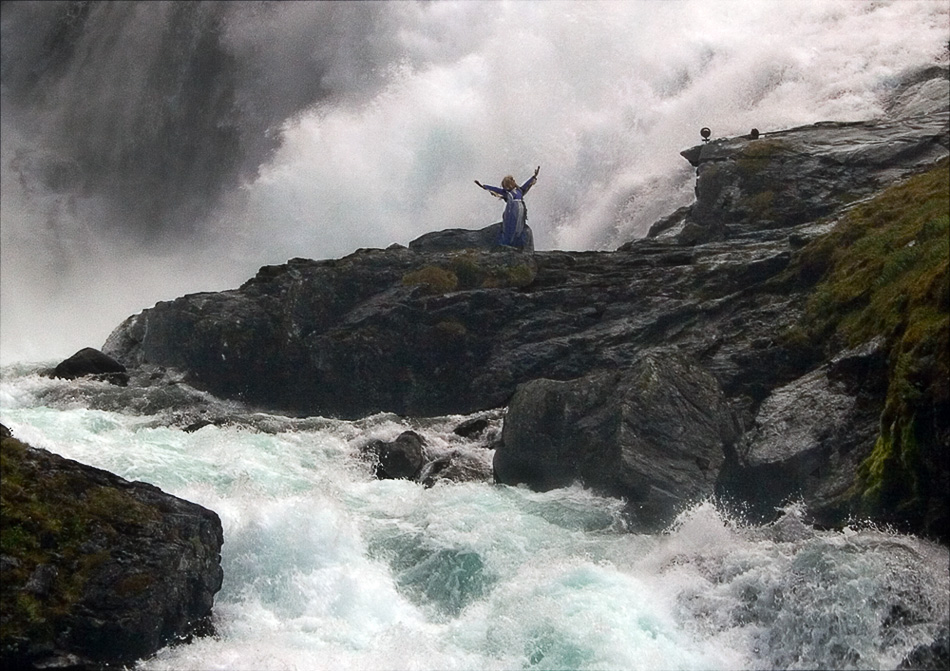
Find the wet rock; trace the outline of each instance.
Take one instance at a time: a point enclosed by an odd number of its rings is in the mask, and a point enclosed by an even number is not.
[[[68,379],[74,379],[86,376],[96,376],[101,379],[119,385],[128,384],[129,378],[126,367],[111,357],[94,348],[85,348],[80,350],[73,355],[56,366],[52,373],[53,377]]]
[[[431,232],[412,240],[409,244],[409,249],[422,252],[441,252],[457,250],[473,249],[494,250],[500,249],[498,242],[503,225],[499,222],[484,228],[475,230],[465,229],[449,229]],[[528,241],[523,251],[528,252],[534,251],[533,234],[529,226],[526,226]]]
[[[913,173],[947,155],[948,145],[947,77],[945,67],[926,70],[899,84],[889,105],[890,114],[884,118],[858,122],[824,122],[802,127],[763,133],[755,141],[746,137],[724,138],[683,151],[682,155],[697,168],[696,201],[686,215],[681,242],[700,243],[772,229],[781,229],[820,219]]]
[[[220,549],[223,541],[221,522],[214,512],[164,493],[149,484],[127,481],[117,476],[28,446],[9,436],[0,441],[3,456],[2,493],[4,543],[0,655],[3,668],[100,668],[110,665],[126,665],[153,653],[171,641],[193,633],[209,621],[214,597],[221,585]]]
[[[780,508],[793,501],[807,500],[811,520],[827,525],[840,525],[853,513],[851,489],[861,462],[872,450],[877,434],[877,424],[883,405],[883,396],[868,393],[876,388],[881,393],[880,343],[873,343],[838,354],[830,362],[773,391],[761,404],[752,425],[745,433],[736,450],[736,459],[729,462],[723,470],[717,490],[720,495],[745,502],[744,513],[764,519],[774,518]]]
[[[378,479],[403,479],[414,480],[420,473],[426,459],[425,446],[425,438],[413,431],[406,431],[391,442],[376,440],[363,447],[363,453],[373,459],[375,463],[374,467],[375,475]]]
[[[904,659],[898,667],[899,670],[936,671],[950,668],[950,632],[945,628],[936,636],[931,644],[918,646]]]
[[[470,451],[460,449],[452,450],[425,464],[417,480],[426,487],[430,487],[440,482],[460,483],[471,482],[492,482],[494,478],[492,463],[490,459]]]
[[[469,438],[474,438],[482,434],[489,426],[489,421],[484,418],[472,418],[464,422],[454,429],[453,433],[462,437]]]
[[[535,392],[555,398],[554,385],[587,385],[591,394],[617,383],[603,383],[658,347],[677,351],[713,376],[748,434],[727,456],[717,487],[722,495],[757,498],[762,509],[800,493],[823,524],[847,515],[844,493],[873,446],[886,391],[887,347],[872,345],[831,358],[835,344],[792,339],[818,277],[794,265],[805,247],[834,228],[846,212],[899,180],[931,168],[950,153],[948,111],[937,95],[946,88],[946,69],[917,73],[895,86],[886,117],[859,122],[828,122],[748,136],[718,139],[683,153],[697,167],[696,202],[658,222],[650,237],[629,242],[615,252],[524,252],[484,246],[486,231],[452,230],[425,235],[406,247],[360,251],[339,260],[296,260],[264,268],[237,290],[185,296],[131,316],[111,334],[102,351],[136,369],[154,365],[182,371],[186,385],[232,401],[293,415],[354,418],[384,411],[414,417],[466,414],[507,406],[520,389],[541,380]],[[576,465],[562,472],[551,465],[533,476],[558,482],[583,469]],[[631,485],[619,488],[634,500],[660,501],[662,486],[649,496]],[[698,488],[689,483],[668,497],[671,506]],[[808,406],[818,417],[791,409],[783,399]],[[583,425],[576,432],[608,431]],[[599,417],[608,423],[623,413]],[[672,410],[690,416],[686,405]]]
[[[56,567],[48,564],[38,564],[23,588],[24,591],[40,597],[44,597],[48,596],[53,586],[53,582],[58,575],[58,571]]]
[[[715,378],[684,356],[667,350],[644,354],[630,369],[598,374],[564,382],[537,380],[521,386],[512,400],[504,426],[502,446],[495,453],[494,465],[496,481],[506,484],[525,484],[544,491],[578,482],[597,491],[626,499],[636,529],[661,530],[690,504],[711,495],[726,451],[737,436],[730,410]]]

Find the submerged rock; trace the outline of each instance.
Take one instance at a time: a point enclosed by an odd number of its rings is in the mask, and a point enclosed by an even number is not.
[[[151,654],[172,641],[195,634],[209,633],[213,598],[223,582],[219,555],[223,540],[221,523],[216,513],[140,482],[130,482],[112,474],[26,445],[11,437],[2,437],[2,522],[3,526],[2,599],[0,654],[4,668],[102,668],[108,665],[126,665]]]
[[[419,474],[425,462],[425,439],[419,434],[413,431],[405,431],[394,440],[390,442],[378,440],[373,441],[363,448],[363,453],[373,459],[375,476],[379,479],[405,479],[414,480]]]

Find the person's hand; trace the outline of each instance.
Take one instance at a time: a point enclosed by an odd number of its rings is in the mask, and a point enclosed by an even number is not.
[[[534,173],[534,177],[537,177],[538,174],[540,169],[540,166],[538,166],[535,171]]]
[[[482,187],[482,185],[478,180],[474,180],[475,184],[479,186],[480,187]]]

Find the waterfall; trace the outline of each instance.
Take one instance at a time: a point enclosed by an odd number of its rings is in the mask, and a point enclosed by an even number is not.
[[[777,4],[750,0],[725,3],[681,2],[200,3],[37,2],[4,4],[2,12],[2,324],[0,334],[3,361],[65,356],[84,345],[98,346],[116,323],[129,314],[182,293],[235,287],[262,265],[298,256],[329,259],[363,246],[385,247],[442,227],[478,228],[497,220],[501,211],[472,181],[496,183],[508,172],[523,180],[540,164],[540,179],[527,200],[538,249],[613,249],[692,198],[693,173],[678,151],[699,142],[699,128],[709,126],[716,137],[788,127],[823,120],[856,120],[879,115],[890,87],[910,69],[947,60],[947,6],[929,0],[856,3],[849,0],[808,0]]]

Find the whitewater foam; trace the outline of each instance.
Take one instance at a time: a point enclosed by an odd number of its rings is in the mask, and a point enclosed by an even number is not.
[[[513,669],[589,669],[894,668],[916,645],[929,644],[948,620],[948,548],[873,527],[820,532],[804,524],[802,509],[791,505],[776,523],[758,528],[726,515],[709,501],[683,512],[666,533],[649,537],[625,531],[622,501],[600,497],[577,486],[542,493],[485,483],[439,484],[427,489],[409,481],[376,481],[359,448],[371,439],[390,439],[411,427],[433,444],[485,451],[451,433],[458,416],[412,422],[387,414],[352,422],[319,419],[305,431],[276,416],[248,415],[244,426],[207,426],[191,432],[162,425],[163,417],[88,409],[73,398],[44,394],[44,388],[63,385],[20,366],[4,368],[0,377],[0,419],[23,441],[161,488],[216,511],[222,519],[224,584],[215,601],[216,636],[166,648],[137,669]],[[92,407],[98,395],[111,393],[101,382],[70,382]]]

